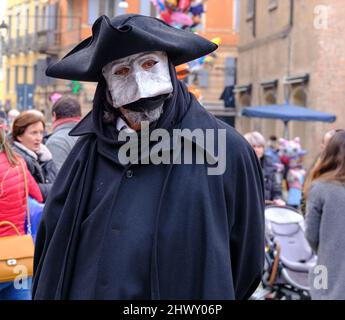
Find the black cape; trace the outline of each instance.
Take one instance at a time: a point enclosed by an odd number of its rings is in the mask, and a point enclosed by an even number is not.
[[[101,81],[96,92],[93,109],[72,132],[81,136],[59,173],[47,202],[37,236],[34,264],[33,299],[246,299],[253,293],[261,278],[264,260],[264,194],[262,174],[259,163],[252,148],[233,128],[218,120],[206,111],[187,90],[185,86],[174,77],[174,94],[166,104],[164,113],[156,126],[170,131],[174,128],[186,129],[225,129],[227,134],[226,172],[222,175],[214,176],[207,175],[207,165],[121,165],[116,154],[119,147],[118,132],[102,121],[106,102],[104,94],[105,84]]]

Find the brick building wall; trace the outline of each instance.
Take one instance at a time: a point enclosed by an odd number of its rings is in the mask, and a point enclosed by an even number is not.
[[[332,128],[345,127],[344,107],[345,89],[345,73],[341,66],[344,59],[341,53],[345,48],[345,44],[340,37],[341,31],[345,26],[345,22],[343,18],[345,11],[345,1],[327,0],[321,3],[317,0],[300,1],[292,0],[276,0],[277,6],[270,10],[269,1],[257,1],[254,18],[248,18],[248,1],[241,1],[240,36],[238,70],[238,89],[237,98],[238,109],[246,105],[262,105],[274,103],[283,103],[288,99],[291,104],[303,105],[321,111],[329,112],[337,115],[337,122],[333,124],[298,122],[289,123],[290,137],[300,136],[304,147],[310,152],[306,159],[307,166],[311,163],[319,151],[319,146],[324,132]],[[283,136],[283,124],[279,121],[256,119],[239,118],[237,122],[237,129],[243,133],[252,130],[259,130],[267,137],[272,134]]]
[[[207,0],[205,7],[206,12],[205,14],[203,23],[203,27],[199,34],[210,40],[217,37],[221,37],[221,44],[216,53],[216,58],[212,67],[208,71],[208,87],[204,87],[200,88],[203,98],[203,103],[206,107],[211,106],[215,106],[219,108],[223,108],[223,102],[218,98],[220,97],[225,85],[226,59],[230,57],[236,57],[237,55],[238,35],[234,21],[237,13],[235,4],[240,2],[233,0],[225,0],[220,3],[219,0]]]

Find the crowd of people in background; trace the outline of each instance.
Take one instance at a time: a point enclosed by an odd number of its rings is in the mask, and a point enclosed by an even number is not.
[[[284,205],[286,204],[298,210],[305,218],[305,232],[306,238],[317,257],[317,264],[327,268],[327,286],[321,289],[314,286],[314,280],[317,275],[310,271],[310,294],[312,299],[321,300],[331,300],[345,299],[345,269],[341,267],[345,260],[345,256],[342,249],[345,244],[343,228],[345,221],[345,131],[341,129],[334,129],[326,132],[320,145],[319,153],[310,168],[306,170],[303,164],[303,157],[307,152],[301,148],[300,139],[296,138],[290,141],[271,136],[267,144],[260,132],[251,132],[243,135],[254,149],[262,167],[265,187],[265,198],[266,204]]]
[[[339,268],[345,258],[342,248],[345,243],[342,229],[345,224],[345,130],[327,131],[320,145],[320,152],[311,167],[307,171],[303,165],[303,158],[306,153],[298,137],[292,140],[279,139],[275,136],[270,136],[267,142],[262,134],[255,131],[244,134],[245,138],[254,149],[262,167],[265,189],[265,200],[267,205],[292,206],[299,210],[306,218],[306,236],[312,248],[318,255],[319,263],[329,267],[330,288],[326,293],[312,292],[312,298],[345,298],[341,279],[345,279],[345,268]],[[81,119],[81,106],[74,97],[65,96],[56,101],[52,108],[52,133],[47,134],[45,120],[43,114],[37,110],[29,110],[21,112],[12,109],[6,116],[0,115],[0,221],[8,221],[16,227],[21,235],[25,233],[26,201],[24,189],[24,175],[27,179],[29,196],[40,203],[44,203],[59,171],[78,138],[67,135]],[[0,283],[0,300],[9,299],[30,299],[30,289],[15,290],[11,282]],[[16,230],[9,225],[0,226],[0,237],[16,234]]]
[[[76,138],[68,136],[68,132],[79,122],[81,116],[81,107],[77,99],[68,95],[57,100],[52,107],[52,132],[47,134],[44,115],[39,111],[34,109],[21,112],[13,109],[6,113],[0,113],[0,237],[3,237],[27,233],[26,219],[29,202],[26,196],[26,189],[28,192],[28,196],[39,203],[45,202],[59,170],[76,142]],[[31,279],[28,279],[28,284],[20,289],[15,288],[12,281],[0,283],[0,300],[31,300]]]
[[[319,153],[310,168],[305,169],[304,157],[308,152],[302,148],[299,137],[289,140],[282,138],[278,139],[275,135],[270,136],[267,142],[262,134],[256,131],[244,134],[245,138],[253,148],[260,161],[262,168],[265,186],[265,198],[266,204],[288,205],[300,210],[305,216],[305,207],[306,201],[305,194],[305,187],[308,180],[310,183],[310,174],[315,167],[320,163],[322,155],[332,137],[337,133],[344,131],[340,129],[333,129],[326,132],[320,144],[320,148]]]

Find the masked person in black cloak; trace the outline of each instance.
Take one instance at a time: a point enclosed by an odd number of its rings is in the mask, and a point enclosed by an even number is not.
[[[37,236],[34,266],[33,299],[246,299],[253,293],[260,281],[264,262],[264,204],[263,183],[260,166],[252,148],[236,131],[207,112],[188,91],[185,85],[177,80],[174,66],[187,62],[210,53],[216,49],[216,45],[192,33],[174,28],[155,18],[136,15],[123,15],[110,19],[103,15],[93,25],[91,37],[83,41],[61,60],[47,69],[47,76],[73,80],[98,82],[92,110],[72,131],[70,135],[81,136],[61,169],[47,201]],[[208,174],[208,164],[143,163],[144,152],[138,152],[141,162],[124,164],[119,153],[126,142],[119,138],[123,131],[132,134],[142,128],[142,120],[149,124],[149,130],[164,129],[171,135],[175,129],[186,130],[224,130],[226,139],[224,172],[215,176]],[[149,149],[152,154],[156,145],[150,142]],[[221,143],[215,134],[215,146]],[[143,137],[139,132],[139,145]],[[172,152],[169,146],[164,152]],[[188,152],[185,146],[181,153]],[[207,153],[206,147],[201,153]],[[192,145],[197,144],[192,138]]]

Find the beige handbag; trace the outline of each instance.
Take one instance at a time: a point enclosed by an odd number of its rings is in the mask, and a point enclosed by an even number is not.
[[[24,176],[24,184],[27,207],[27,220],[28,234],[24,235],[20,235],[18,228],[12,223],[8,221],[1,221],[0,226],[7,225],[11,226],[16,231],[17,235],[11,236],[0,237],[0,282],[9,282],[20,278],[21,275],[26,276],[33,276],[33,270],[34,244],[31,234],[31,229],[30,216],[28,202],[28,189],[26,173],[21,159],[20,162]]]

